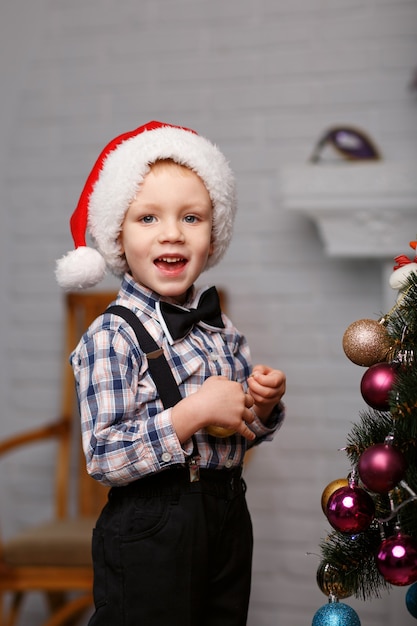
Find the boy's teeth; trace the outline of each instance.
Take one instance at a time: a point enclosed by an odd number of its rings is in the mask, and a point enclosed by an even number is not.
[[[180,258],[167,258],[163,257],[162,256],[161,261],[169,263],[173,263],[178,262],[182,259]]]

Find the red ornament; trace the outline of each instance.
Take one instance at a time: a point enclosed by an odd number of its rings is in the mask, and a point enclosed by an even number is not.
[[[417,581],[417,542],[411,536],[399,533],[383,541],[380,546],[375,558],[377,568],[387,582],[393,585],[400,586],[404,586],[409,585]]]
[[[383,443],[371,446],[364,451],[361,455],[358,462],[358,473],[366,489],[374,493],[385,494],[392,490],[403,478],[407,468],[407,463],[405,457],[399,449],[390,444]]]
[[[397,366],[396,364],[384,362],[373,365],[367,370],[362,378],[361,385],[361,391],[363,398],[368,405],[377,410],[384,411],[389,411],[389,395],[392,389],[396,374]]]
[[[370,495],[364,490],[356,486],[351,485],[337,489],[329,498],[326,514],[328,520],[334,529],[342,533],[349,534],[354,534],[362,532],[371,524],[375,514],[375,508],[374,503]]]

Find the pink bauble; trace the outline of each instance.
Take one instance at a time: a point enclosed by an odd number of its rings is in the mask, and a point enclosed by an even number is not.
[[[361,480],[366,488],[373,493],[385,494],[392,490],[404,477],[407,467],[406,459],[400,450],[394,446],[386,443],[372,445],[364,451],[361,455],[358,462],[358,472]]]
[[[392,389],[395,379],[397,366],[391,363],[384,362],[373,365],[367,370],[362,378],[361,385],[361,391],[363,398],[368,405],[377,410],[384,411],[389,411],[389,395]]]
[[[375,557],[377,569],[388,583],[398,586],[404,586],[409,585],[417,581],[417,541],[408,535],[399,533],[387,539],[382,542]]]
[[[370,526],[375,514],[375,508],[374,503],[370,495],[364,490],[356,486],[350,486],[338,488],[329,498],[327,505],[326,515],[328,520],[334,529],[342,533],[349,534],[354,534],[362,532]]]

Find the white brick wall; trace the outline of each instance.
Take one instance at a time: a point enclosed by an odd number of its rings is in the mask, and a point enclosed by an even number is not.
[[[215,282],[229,290],[231,315],[251,341],[254,359],[286,370],[288,377],[288,420],[274,443],[263,446],[246,469],[256,540],[250,626],[297,626],[310,624],[315,611],[327,601],[314,582],[318,559],[312,553],[329,527],[319,507],[323,486],[349,469],[343,453],[337,452],[362,405],[358,386],[363,371],[349,362],[342,353],[341,340],[345,327],[360,317],[378,317],[383,306],[381,272],[378,261],[327,259],[313,225],[303,218],[283,212],[276,178],[280,165],[306,161],[320,133],[331,124],[355,124],[370,132],[386,157],[395,161],[417,159],[417,101],[407,88],[417,61],[417,0],[124,0],[56,1],[5,0],[1,10],[0,61],[3,99],[0,120],[1,266],[0,347],[1,436],[53,417],[58,405],[61,313],[60,293],[53,276],[55,259],[71,247],[67,222],[92,164],[106,141],[153,118],[194,127],[218,143],[229,158],[238,178],[240,204],[233,243],[225,261],[202,280]],[[30,518],[43,518],[48,511],[49,450],[3,462],[0,475],[3,527],[6,534]],[[369,604],[348,600],[359,612],[363,626],[405,626],[412,623],[403,605],[403,589]],[[35,600],[27,609],[26,626],[35,626],[45,608]]]

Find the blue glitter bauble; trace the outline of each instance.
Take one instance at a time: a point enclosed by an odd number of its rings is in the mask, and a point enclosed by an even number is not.
[[[409,612],[413,617],[417,619],[417,582],[412,584],[407,591],[406,596],[406,606]]]
[[[331,602],[321,607],[316,613],[313,618],[312,626],[361,626],[359,618],[356,612],[349,606],[343,603],[337,602]]]

